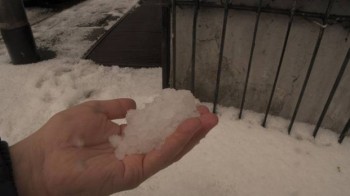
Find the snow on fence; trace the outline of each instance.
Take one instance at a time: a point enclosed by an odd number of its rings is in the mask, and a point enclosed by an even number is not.
[[[209,0],[171,0],[171,6],[165,6],[163,10],[163,46],[162,61],[164,65],[163,72],[163,86],[189,89],[202,100],[213,102],[213,111],[216,112],[218,104],[240,107],[239,118],[243,117],[244,109],[250,109],[265,113],[262,123],[263,128],[267,126],[269,113],[291,119],[287,131],[290,134],[300,109],[305,108],[306,117],[302,117],[297,120],[316,124],[313,133],[315,138],[321,125],[340,132],[339,143],[343,141],[349,130],[350,122],[350,96],[349,92],[350,73],[348,67],[350,56],[350,44],[348,40],[350,29],[350,2],[330,0],[325,5],[317,0],[311,1],[293,0],[282,3],[273,7],[274,1],[257,0],[253,1]],[[289,69],[299,62],[290,59],[298,59],[297,51],[302,51],[303,63],[297,71]],[[253,83],[257,76],[252,77],[252,71],[255,67],[259,71],[258,75],[266,75],[264,80]],[[302,104],[309,90],[315,97],[320,96],[319,100],[314,98],[307,99],[308,103]],[[339,36],[325,36],[326,29],[339,34]],[[291,83],[285,75],[290,73],[295,77]],[[246,106],[249,95],[253,97],[252,104]],[[345,37],[334,42],[328,37]],[[336,44],[337,51],[331,50],[330,43]],[[260,68],[256,63],[272,65]],[[329,112],[332,103],[338,107]],[[333,74],[327,73],[330,69],[337,70]],[[295,86],[294,82],[300,78],[300,84]],[[245,32],[237,33],[241,28],[246,28]],[[232,71],[240,67],[238,75]],[[273,42],[272,46],[268,45],[265,41]],[[325,45],[320,55],[321,44]],[[325,68],[330,62],[335,65]],[[264,31],[263,36],[259,35],[259,31]],[[316,72],[317,63],[321,67]],[[281,91],[286,95],[281,99]],[[278,36],[274,35],[276,31],[280,32]],[[273,24],[274,19],[279,23]],[[328,87],[322,88],[323,83]],[[281,82],[282,87],[277,88]],[[297,29],[292,34],[293,28]],[[305,52],[308,47],[310,52]],[[337,100],[333,101],[336,94]],[[272,21],[269,25],[266,21]],[[232,24],[235,19],[236,25]],[[289,46],[294,44],[298,47]],[[312,77],[314,71],[316,76]],[[326,117],[328,122],[324,123]],[[301,34],[302,38],[297,38]]]

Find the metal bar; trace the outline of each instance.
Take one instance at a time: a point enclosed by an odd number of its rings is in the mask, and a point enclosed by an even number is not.
[[[326,103],[323,109],[318,121],[316,125],[313,133],[313,137],[317,137],[316,136],[320,127],[331,102],[337,89],[340,82],[347,66],[349,62],[350,56],[350,49],[349,47],[347,54],[343,63],[340,69],[335,82],[332,88]]]
[[[293,6],[291,10],[290,17],[289,21],[285,38],[282,51],[280,58],[274,81],[272,90],[270,96],[267,108],[265,114],[262,124],[263,127],[266,127],[266,123],[269,112],[270,111],[273,98],[277,84],[284,57],[285,53],[289,38],[290,32],[292,25],[295,13],[296,5],[296,0],[295,0],[293,4]]]
[[[297,10],[295,12],[295,16],[299,16],[311,18],[317,18],[321,19],[325,18],[323,13],[310,12]],[[262,7],[260,12],[267,13],[277,14],[286,15],[290,15],[290,10],[288,9],[282,9],[266,7]],[[255,6],[238,5],[230,4],[229,9],[241,10],[246,11],[254,11],[254,13],[257,9],[257,7]],[[350,15],[330,15],[328,19],[341,22],[350,21]],[[218,8],[223,8],[225,7],[220,4],[219,4],[211,2],[201,2],[201,7]],[[177,1],[176,4],[180,6],[193,6],[193,1]]]
[[[171,54],[170,47],[170,20],[171,20],[170,16],[170,12],[169,5],[167,2],[167,0],[163,0],[164,2],[161,9],[162,9],[162,49],[161,53],[162,71],[162,78],[163,76],[162,83],[162,87],[165,88],[169,88],[170,86],[169,82],[170,70],[170,58]]]
[[[241,119],[243,110],[244,108],[246,93],[249,80],[250,73],[252,61],[254,53],[255,48],[255,44],[257,33],[258,28],[260,19],[261,13],[262,0],[259,0],[259,4],[257,16],[255,25],[253,38],[250,55],[248,66],[247,74],[246,76],[244,88],[241,104],[239,115],[239,119]]]
[[[228,14],[229,8],[228,10],[229,0],[226,0],[225,3],[225,9],[223,21],[223,25],[222,32],[220,49],[219,56],[218,68],[217,72],[216,85],[214,97],[214,101],[213,112],[216,113],[218,100],[220,84],[221,74],[222,67],[222,63],[224,48],[225,43],[226,31],[228,18]]]
[[[298,100],[294,111],[292,116],[291,121],[288,127],[288,134],[290,134],[295,120],[297,114],[300,106],[300,104],[303,98],[305,90],[307,86],[309,78],[311,74],[319,49],[324,33],[326,27],[324,26],[320,26],[319,36],[318,37],[313,54],[311,60],[310,64],[307,71],[304,81]],[[329,15],[334,2],[336,1],[334,0],[329,0],[329,1],[325,15],[323,21],[323,25],[326,25],[328,20]]]
[[[350,117],[348,121],[347,122],[347,123],[342,131],[338,140],[339,143],[342,143],[349,130],[350,126]]]
[[[194,95],[195,92],[195,66],[196,48],[196,41],[197,27],[197,23],[199,7],[199,0],[195,0],[196,3],[194,9],[193,25],[192,38],[192,49],[191,66],[191,90]]]
[[[172,33],[171,37],[172,41],[172,61],[173,71],[172,69],[173,75],[173,88],[176,89],[176,0],[172,0]]]

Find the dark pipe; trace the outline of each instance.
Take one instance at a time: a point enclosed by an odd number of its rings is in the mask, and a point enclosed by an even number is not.
[[[190,89],[193,94],[195,94],[195,77],[196,69],[195,71],[196,57],[196,45],[197,37],[196,39],[197,33],[197,28],[198,14],[200,5],[199,4],[199,0],[196,0],[195,3],[193,19],[192,36],[192,48],[191,65],[191,85]]]
[[[171,54],[170,47],[171,43],[170,32],[171,15],[170,17],[170,5],[168,1],[166,0],[162,0],[162,5],[161,9],[162,13],[162,38],[161,53],[162,73],[163,82],[162,86],[164,89],[170,87],[169,78],[170,80],[170,58]]]
[[[27,19],[22,0],[0,0],[0,31],[9,54],[13,64],[25,64],[38,62],[40,60],[35,43],[30,25]]]
[[[172,65],[173,71],[172,69],[173,75],[173,88],[176,89],[176,48],[177,50],[176,43],[176,0],[172,0],[172,6],[171,4],[172,12],[172,17],[171,15],[172,23],[172,29],[171,27],[172,33],[171,37],[172,41],[172,60]]]

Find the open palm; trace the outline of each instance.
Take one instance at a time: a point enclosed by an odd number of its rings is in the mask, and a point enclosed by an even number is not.
[[[123,134],[125,125],[114,124],[111,120],[125,117],[127,111],[136,107],[135,102],[129,98],[104,101],[92,101],[81,104],[57,114],[50,119],[41,129],[26,139],[11,147],[11,156],[13,160],[13,164],[16,184],[20,195],[106,195],[133,188],[160,170],[178,160],[195,146],[217,123],[217,117],[204,106],[197,107],[201,117],[188,119],[180,125],[177,129],[166,141],[162,147],[146,154],[132,155],[126,157],[122,160],[118,160],[114,153],[114,149],[107,140],[113,134]]]

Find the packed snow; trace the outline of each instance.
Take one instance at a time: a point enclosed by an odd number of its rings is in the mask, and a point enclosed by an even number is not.
[[[176,129],[179,124],[185,120],[192,117],[198,117],[199,114],[196,108],[196,100],[190,91],[184,90],[164,89],[160,95],[155,98],[153,102],[146,105],[145,108],[136,110],[129,110],[126,116],[127,127],[125,129],[123,135],[114,135],[109,138],[110,143],[116,148],[115,152],[118,159],[124,159],[125,155],[146,153],[156,148],[161,147],[167,137],[171,135]]]
[[[200,144],[180,161],[155,175],[135,189],[115,194],[119,196],[137,196],[142,195],[151,196],[210,196],[214,195],[227,196],[237,195],[306,196],[314,195],[321,196],[345,196],[350,195],[350,139],[346,138],[341,145],[337,143],[337,134],[329,130],[321,129],[316,139],[311,136],[314,125],[296,123],[290,137],[286,132],[289,121],[278,117],[270,117],[266,128],[261,127],[262,114],[244,110],[244,115],[242,120],[237,119],[238,113],[236,108],[219,107],[219,123]],[[139,109],[143,108],[162,92],[161,87],[161,69],[136,69],[113,67],[102,67],[90,61],[80,59],[80,57],[92,43],[82,39],[84,35],[91,30],[83,29],[75,31],[75,27],[67,24],[77,24],[89,16],[92,21],[98,14],[85,15],[92,10],[97,11],[103,8],[107,9],[107,4],[120,9],[123,14],[137,2],[123,0],[87,0],[73,8],[54,16],[47,21],[36,25],[35,29],[38,45],[45,45],[59,53],[55,59],[24,66],[14,66],[9,63],[9,59],[4,46],[0,42],[0,137],[12,144],[14,144],[37,130],[55,113],[87,100],[98,99],[112,99],[122,97],[130,97],[136,100]],[[52,45],[51,39],[57,39],[57,45]],[[51,27],[50,22],[61,23]],[[59,21],[64,18],[66,22]],[[79,13],[84,14],[81,18]]]

